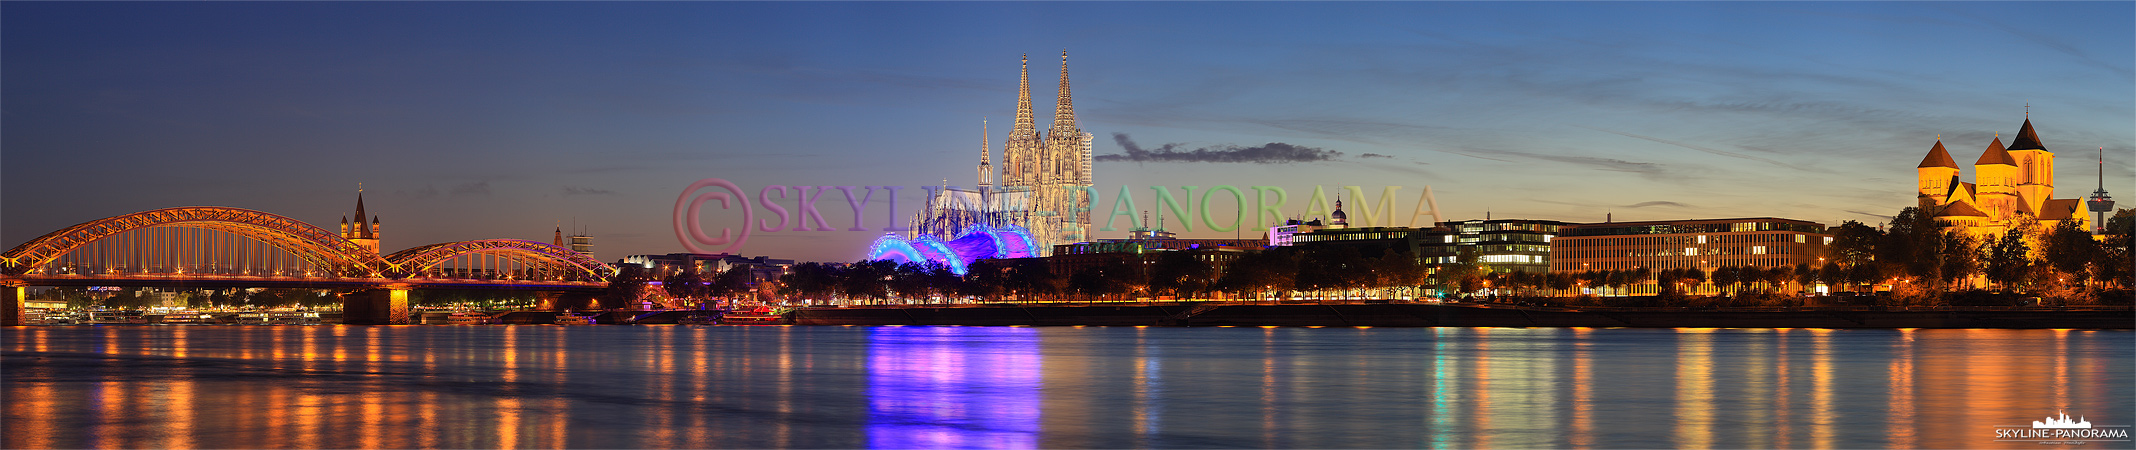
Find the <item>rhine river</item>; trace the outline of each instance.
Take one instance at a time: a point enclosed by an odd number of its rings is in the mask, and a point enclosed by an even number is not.
[[[1393,447],[1546,448],[2043,448],[2036,442],[1996,442],[1997,426],[2023,426],[2061,412],[2103,426],[2130,426],[2136,406],[2136,332],[2081,330],[1847,330],[1801,329],[903,327],[486,326],[55,326],[0,329],[5,410],[0,447],[11,448],[1035,448],[1388,448]],[[2081,448],[2127,448],[2120,442],[2089,442]]]

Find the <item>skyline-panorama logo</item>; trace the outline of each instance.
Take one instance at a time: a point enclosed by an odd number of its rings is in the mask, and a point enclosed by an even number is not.
[[[2064,410],[2053,416],[2048,416],[2041,420],[2031,421],[2031,427],[2012,425],[1998,425],[1995,440],[1999,442],[2030,442],[2046,445],[2080,445],[2092,442],[2130,442],[2130,425],[2110,425],[2096,426],[2081,416],[2073,420]]]

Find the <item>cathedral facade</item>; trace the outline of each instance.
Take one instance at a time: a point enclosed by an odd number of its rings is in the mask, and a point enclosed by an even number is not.
[[[1037,241],[1039,249],[1051,249],[1054,245],[1086,241],[1091,223],[1089,189],[1092,185],[1091,166],[1092,135],[1080,129],[1075,117],[1068,72],[1067,53],[1063,52],[1053,123],[1042,135],[1036,127],[1031,97],[1027,57],[1022,62],[1015,123],[1004,144],[999,188],[1005,192],[1029,192],[1029,215],[1023,224]],[[987,158],[983,152],[980,171],[988,172]]]
[[[1918,166],[1918,202],[1921,210],[1975,237],[1997,238],[2026,220],[2036,220],[2043,231],[2068,220],[2078,221],[2079,225],[2089,229],[2087,217],[2079,210],[2083,208],[2081,199],[2053,199],[2055,180],[2054,154],[2045,148],[2028,117],[2007,148],[1997,134],[1974,164],[1974,182],[1963,182],[1960,168],[1939,139]]]

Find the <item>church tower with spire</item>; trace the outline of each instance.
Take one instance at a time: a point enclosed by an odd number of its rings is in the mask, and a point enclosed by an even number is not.
[[[982,120],[982,135],[981,158],[977,170],[977,186],[984,187],[991,187],[993,184],[993,168],[990,163],[990,139],[985,120]]]
[[[1063,50],[1054,121],[1046,136],[1044,177],[1040,181],[1041,211],[1052,212],[1046,224],[1051,229],[1039,232],[1051,235],[1048,245],[1080,241],[1086,239],[1085,232],[1090,223],[1088,198],[1076,187],[1086,187],[1088,176],[1085,163],[1089,134],[1080,129],[1076,117],[1072,98],[1068,68],[1068,53]]]
[[[1939,136],[1929,153],[1917,167],[1919,191],[1917,196],[1920,207],[1927,208],[1948,202],[1952,188],[1958,183],[1960,168],[1944,147]]]
[[[2043,202],[2052,196],[2054,188],[2054,154],[2046,149],[2034,130],[2028,114],[2025,122],[2006,150],[2017,164],[2013,187],[2017,196],[2024,200],[2024,204],[2018,206],[2020,210],[2036,214],[2045,206]]]
[[[342,237],[363,247],[374,254],[380,254],[380,237],[379,228],[380,222],[376,216],[368,217],[370,222],[366,222],[367,216],[362,194],[363,189],[359,187],[357,203],[353,222],[346,216],[342,219],[341,230]]]
[[[1043,143],[1036,129],[1034,116],[1032,108],[1028,74],[1028,58],[1024,57],[1021,69],[1015,122],[1008,138],[1004,145],[1004,163],[1000,180],[1003,187],[1031,186],[1037,182],[1038,159],[1043,148]]]

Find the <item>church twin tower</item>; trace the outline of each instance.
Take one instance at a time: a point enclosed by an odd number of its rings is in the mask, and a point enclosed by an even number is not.
[[[1939,139],[1918,166],[1918,201],[1922,210],[1976,236],[1999,236],[2027,217],[2038,221],[2042,229],[2050,228],[2065,220],[2076,220],[2083,224],[2088,221],[2078,210],[2083,202],[2079,199],[2053,199],[2055,181],[2054,154],[2044,147],[2028,117],[2007,148],[1998,134],[1974,164],[1975,182],[1962,182],[1960,168]]]
[[[1091,164],[1092,135],[1080,129],[1075,118],[1068,73],[1067,53],[1063,51],[1058,90],[1053,123],[1043,136],[1036,128],[1030,90],[1028,58],[1023,58],[1015,123],[1003,147],[1003,161],[998,179],[990,163],[987,133],[983,130],[982,153],[978,168],[979,186],[995,186],[995,179],[1003,191],[1029,191],[1031,200],[1028,223],[1024,224],[1043,249],[1048,250],[1055,244],[1078,242],[1086,238],[1090,223],[1090,199],[1080,193],[1092,185]]]

